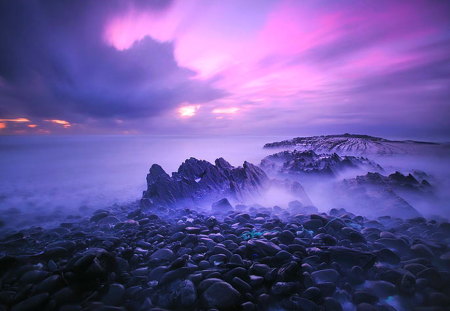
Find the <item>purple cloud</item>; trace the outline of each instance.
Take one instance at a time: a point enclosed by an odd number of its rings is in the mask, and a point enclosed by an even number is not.
[[[69,130],[73,132],[119,132],[173,134],[227,133],[295,135],[345,131],[365,132],[378,135],[399,135],[447,137],[450,130],[450,60],[448,53],[450,46],[450,4],[446,1],[274,1],[149,1],[113,0],[107,7],[96,1],[19,1],[1,3],[0,32],[2,44],[0,48],[0,115],[4,118],[28,117],[34,122],[47,119],[68,120],[75,124]],[[10,127],[7,123],[0,133],[6,133]]]

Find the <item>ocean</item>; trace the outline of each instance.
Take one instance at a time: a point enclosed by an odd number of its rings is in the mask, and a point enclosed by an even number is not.
[[[284,136],[233,136],[211,137],[151,136],[108,136],[92,135],[90,136],[0,136],[0,222],[6,227],[20,227],[32,225],[44,225],[51,221],[63,221],[67,218],[89,216],[95,210],[109,208],[115,204],[124,205],[138,201],[146,187],[146,175],[151,165],[155,163],[160,165],[169,173],[176,171],[181,163],[190,157],[212,161],[221,156],[235,166],[242,165],[245,160],[258,165],[262,158],[280,150],[262,149],[265,143],[292,138]],[[431,206],[419,207],[421,212],[448,216],[450,198],[447,190],[450,178],[449,159],[430,155],[418,157],[402,157],[374,158],[390,173],[399,170],[406,174],[413,169],[420,169],[432,174],[437,191],[443,193],[443,203]],[[327,199],[320,184],[311,186],[304,185],[313,202],[318,203]],[[325,212],[333,205],[333,201],[317,206]]]
[[[184,160],[190,157],[212,161],[219,157],[223,157],[233,165],[241,165],[245,160],[257,164],[265,156],[274,152],[262,148],[265,143],[287,138],[271,136],[198,137],[162,136],[0,136],[0,212],[16,215],[28,224],[30,215],[40,218],[43,222],[49,217],[68,214],[83,215],[97,209],[106,208],[114,204],[124,204],[138,200],[146,186],[146,175],[151,165],[158,162],[169,174],[177,169]],[[3,218],[4,223],[10,221]]]

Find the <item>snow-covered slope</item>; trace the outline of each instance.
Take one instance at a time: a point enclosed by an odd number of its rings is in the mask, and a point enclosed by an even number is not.
[[[340,135],[334,135],[303,137],[298,137],[293,139],[278,142],[268,143],[263,146],[266,148],[289,148],[294,147],[298,150],[313,150],[316,152],[323,152],[330,153],[335,152],[339,154],[355,154],[360,155],[375,154],[380,155],[403,154],[414,154],[432,152],[448,151],[450,146],[438,143],[415,141],[409,140],[397,141],[365,135],[345,134]]]

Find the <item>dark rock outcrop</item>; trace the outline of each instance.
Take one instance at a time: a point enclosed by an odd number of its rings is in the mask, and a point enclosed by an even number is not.
[[[382,175],[379,173],[374,173],[370,172],[363,176],[357,176],[356,178],[344,180],[344,184],[349,187],[358,186],[373,186],[385,189],[396,191],[407,191],[426,194],[431,194],[433,189],[429,182],[425,179],[420,181],[410,174],[404,175],[398,171],[394,173],[387,176]]]
[[[432,195],[432,187],[426,180],[418,181],[412,174],[404,175],[399,172],[389,175],[385,176],[378,173],[367,173],[366,175],[344,180],[337,186],[336,203],[344,208],[351,204],[354,206],[359,206],[359,210],[364,211],[364,215],[373,216],[388,215],[398,217],[416,217],[420,216],[419,212],[404,198],[404,195],[410,193],[423,196]]]
[[[222,158],[217,159],[214,165],[207,161],[191,158],[182,163],[178,170],[170,176],[157,164],[153,164],[147,177],[147,189],[143,194],[143,203],[160,205],[179,204],[191,205],[206,202],[212,202],[224,198],[239,202],[259,195],[269,186],[269,179],[263,170],[256,166],[248,162],[244,162],[243,167],[234,167]]]
[[[307,137],[299,137],[288,140],[264,144],[264,148],[290,148],[294,147],[299,150],[313,150],[316,152],[323,152],[330,153],[335,152],[341,154],[378,154],[382,155],[399,154],[424,153],[431,151],[436,152],[438,151],[448,153],[448,146],[441,144],[431,142],[411,141],[413,140],[396,141],[367,135],[347,134],[315,136]]]
[[[318,154],[311,150],[305,151],[300,151],[295,150],[291,151],[284,151],[265,157],[261,162],[260,166],[267,172],[278,174],[301,175],[309,175],[334,176],[338,173],[346,169],[363,169],[367,171],[372,171],[379,172],[383,171],[381,166],[368,159],[363,157],[347,156],[340,156],[336,153],[330,154]]]

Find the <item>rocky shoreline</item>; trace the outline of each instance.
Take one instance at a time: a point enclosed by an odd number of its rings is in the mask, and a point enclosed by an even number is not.
[[[145,210],[136,205],[116,214],[103,210],[97,211],[91,218],[64,224],[52,229],[34,227],[1,239],[0,276],[0,310],[155,310],[355,310],[359,311],[382,310],[448,310],[450,289],[450,250],[448,246],[450,223],[418,218],[405,220],[388,217],[369,219],[336,209],[323,213],[308,214],[306,209],[287,209],[240,206],[219,218],[189,209]]]
[[[432,196],[435,188],[425,179],[431,177],[422,172],[406,175],[399,172],[385,176],[378,173],[384,169],[367,158],[292,151],[286,151],[264,158],[259,167],[245,161],[243,166],[235,167],[220,157],[213,163],[192,158],[183,162],[177,171],[169,175],[157,164],[152,165],[147,176],[147,187],[140,200],[125,206],[114,206],[107,210],[98,210],[91,216],[72,217],[53,227],[31,227],[0,236],[0,310],[23,311],[45,310],[80,311],[214,310],[271,311],[297,310],[310,311],[447,311],[450,303],[450,224],[446,219],[425,219],[400,196],[411,192],[419,198]],[[327,213],[319,212],[302,185],[305,176],[325,176],[332,179],[349,168],[363,170],[367,174],[339,181],[333,191],[323,185],[321,190],[334,204]],[[272,191],[272,196],[296,199],[283,203],[283,208],[274,204],[269,207],[264,196]],[[255,202],[255,197],[267,203],[260,205]]]

